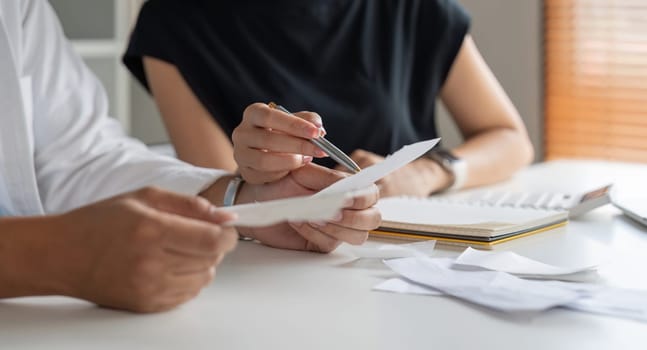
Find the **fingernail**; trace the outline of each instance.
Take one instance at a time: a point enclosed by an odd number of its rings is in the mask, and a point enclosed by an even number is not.
[[[324,127],[323,126],[319,126],[319,136],[322,137],[326,135],[327,133]]]
[[[302,156],[302,164],[304,165],[311,162],[313,159],[313,157],[311,156]]]
[[[318,150],[315,150],[315,155],[319,157],[326,157],[329,155],[326,152],[320,149],[316,149]]]
[[[319,137],[321,132],[319,128],[312,125],[308,125],[304,127],[306,134],[307,137],[315,138]]]
[[[342,220],[343,216],[343,212],[339,211],[341,212],[339,212],[330,220],[333,222],[338,222]]]

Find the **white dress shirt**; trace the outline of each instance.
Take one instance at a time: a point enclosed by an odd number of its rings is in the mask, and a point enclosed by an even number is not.
[[[148,151],[143,144],[125,136],[117,122],[107,114],[107,97],[101,85],[66,40],[56,17],[48,2],[44,0],[0,0],[0,212],[18,216],[63,212],[117,194],[151,185],[186,194],[196,194],[223,175],[223,171],[193,167],[172,158],[160,156]]]

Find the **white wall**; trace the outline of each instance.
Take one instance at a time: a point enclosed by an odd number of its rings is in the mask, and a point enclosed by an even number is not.
[[[543,123],[542,100],[543,96],[542,43],[542,0],[458,0],[472,16],[472,26],[470,31],[483,56],[523,118],[534,146],[537,160],[542,158],[543,150],[542,143]],[[445,144],[450,147],[460,143],[461,137],[443,107],[439,105],[439,118],[438,125]]]

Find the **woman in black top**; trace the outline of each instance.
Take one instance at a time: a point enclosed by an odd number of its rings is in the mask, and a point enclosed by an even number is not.
[[[466,181],[458,185],[474,186],[503,179],[532,159],[532,149],[525,128],[517,112],[482,59],[468,33],[469,18],[462,8],[452,0],[231,0],[149,0],[143,7],[124,60],[128,68],[154,95],[179,158],[198,165],[235,170],[234,150],[243,175],[248,181],[261,182],[283,176],[290,170],[323,155],[306,140],[322,118],[329,139],[364,167],[407,144],[437,136],[435,121],[435,98],[441,97],[466,140],[451,152],[467,164]],[[426,195],[448,187],[459,177],[429,158],[424,157],[382,180],[383,195],[404,194]],[[293,111],[312,110],[318,112],[297,114],[310,122],[295,120],[258,102],[275,101]],[[315,160],[331,167],[329,158]],[[232,147],[231,136],[237,127],[237,137]]]

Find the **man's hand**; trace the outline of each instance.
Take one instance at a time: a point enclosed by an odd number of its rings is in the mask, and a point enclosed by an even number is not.
[[[272,108],[262,103],[255,103],[245,109],[241,123],[233,132],[232,137],[234,148],[234,156],[242,176],[248,183],[260,184],[277,180],[283,178],[291,171],[303,166],[311,161],[313,157],[327,157],[326,153],[313,144],[308,140],[320,136],[323,130],[321,119],[316,113],[308,112],[299,112],[291,115]]]
[[[427,196],[433,192],[440,190],[449,186],[450,177],[438,164],[429,159],[422,157],[408,164],[383,178],[377,182],[380,192],[381,197],[408,195],[413,196]],[[362,169],[383,161],[384,157],[365,150],[356,150],[350,156]],[[344,171],[346,169],[337,165],[336,170]]]
[[[369,231],[378,227],[381,221],[380,211],[373,207],[380,196],[376,186],[372,193],[354,198],[348,202],[338,218],[329,222],[313,223],[285,223],[263,228],[238,228],[241,234],[258,240],[267,245],[280,248],[315,251],[320,252],[330,252],[343,242],[347,242],[351,244],[361,244],[367,239]],[[255,201],[263,201],[288,197],[310,195],[347,176],[347,174],[310,163],[289,173],[281,179],[272,183],[261,185],[244,184],[240,194],[240,203]]]
[[[180,195],[156,189],[149,188],[103,201],[62,215],[58,221],[63,229],[59,238],[50,249],[52,262],[58,266],[64,261],[61,280],[66,282],[66,294],[88,300],[104,306],[141,312],[153,312],[172,308],[194,297],[214,278],[215,267],[236,244],[237,236],[234,229],[222,227],[216,224],[232,219],[232,215],[217,211],[206,199]]]

